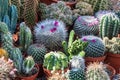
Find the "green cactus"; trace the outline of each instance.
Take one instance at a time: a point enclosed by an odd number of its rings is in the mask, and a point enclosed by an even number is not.
[[[28,47],[27,52],[28,55],[32,56],[35,62],[38,63],[43,64],[44,56],[46,53],[46,49],[44,45],[38,44],[32,44],[32,45]]]
[[[97,63],[96,62],[91,64],[87,67],[86,76],[86,80],[110,80],[110,78],[106,71],[105,72],[103,64]]]
[[[86,55],[84,56],[89,57],[99,57],[104,56],[105,48],[105,47],[104,43],[103,43],[101,38],[91,35],[87,35],[89,36],[84,36],[80,39],[83,40],[81,41],[88,42],[88,44],[84,51],[85,51]]]
[[[35,65],[35,63],[32,57],[30,56],[29,56],[26,58],[25,59],[23,62],[23,70],[25,74],[29,74],[31,72]]]
[[[100,35],[103,39],[103,37],[109,37],[107,38],[112,39],[112,37],[117,37],[120,27],[120,21],[118,17],[113,13],[109,13],[107,14],[103,17],[102,18],[100,22]]]
[[[97,35],[99,32],[99,21],[97,20],[98,19],[93,16],[80,16],[75,22],[74,27],[73,27],[75,31],[75,32],[79,37],[87,35]]]
[[[32,31],[34,26],[35,26],[37,19],[37,15],[36,11],[38,3],[38,0],[26,0],[24,4],[25,4],[24,11],[24,18],[26,25],[32,29]]]
[[[20,40],[19,40],[21,48],[22,51],[25,52],[32,42],[32,34],[30,28],[29,30],[29,26],[28,28],[24,22],[20,24]]]
[[[45,56],[44,63],[43,64],[46,69],[55,71],[56,70],[60,70],[61,69],[62,70],[68,67],[68,59],[66,55],[64,53],[60,52],[49,52],[51,53],[47,53]]]
[[[73,69],[69,71],[68,76],[68,80],[85,80],[85,72],[81,69]]]

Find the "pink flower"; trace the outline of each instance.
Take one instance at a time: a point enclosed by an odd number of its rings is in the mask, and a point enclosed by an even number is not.
[[[53,33],[54,32],[58,29],[56,28],[52,28],[50,31]]]
[[[81,17],[79,17],[78,20],[79,22],[81,19]]]
[[[97,41],[94,39],[91,41],[95,43]]]
[[[58,21],[55,21],[54,26],[58,26]]]
[[[44,29],[44,26],[42,24],[41,29]]]
[[[87,39],[85,38],[83,38],[83,41],[87,41]]]

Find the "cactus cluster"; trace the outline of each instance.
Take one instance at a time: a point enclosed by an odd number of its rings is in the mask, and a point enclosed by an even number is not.
[[[68,67],[68,60],[67,56],[63,53],[59,51],[57,52],[51,52],[46,54],[45,57],[43,65],[46,69],[53,71],[59,70],[63,70]]]
[[[105,47],[104,43],[103,43],[101,38],[91,35],[87,35],[89,36],[85,36],[81,38],[82,41],[87,42],[88,42],[88,46],[86,47],[84,51],[85,51],[86,54],[84,55],[87,57],[100,57],[104,56],[105,48]]]
[[[103,40],[104,43],[106,48],[106,52],[110,52],[114,54],[120,54],[120,38],[116,37],[114,37],[111,39],[107,38],[109,37],[104,37]]]
[[[56,2],[58,3],[54,3],[48,6],[42,3],[41,2],[39,6],[41,14],[41,19],[43,20],[48,18],[61,20],[67,25],[72,25],[73,19],[72,15],[72,11],[71,11],[70,7],[66,6],[66,4],[64,2],[60,1]]]
[[[31,44],[32,42],[32,33],[29,27],[23,22],[20,24],[20,29],[19,40],[21,48],[21,49],[24,53]]]
[[[102,18],[100,22],[100,30],[99,28],[100,32],[100,36],[103,38],[104,37],[108,37],[110,39],[113,37],[117,37],[118,33],[119,33],[120,25],[120,21],[118,17],[118,16],[113,13],[109,13],[107,14],[103,17]]]
[[[33,58],[36,63],[41,63],[42,65],[44,58],[45,53],[46,55],[46,49],[44,45],[40,44],[33,44],[30,46],[29,47],[27,51],[27,54],[33,57]]]
[[[55,50],[60,48],[61,46],[62,48],[62,41],[66,39],[66,35],[67,35],[65,28],[65,26],[63,22],[58,20],[48,19],[49,20],[45,20],[37,24],[35,27],[34,33],[36,42],[42,44],[44,44],[46,48],[48,48],[50,50]]]
[[[99,32],[99,21],[97,20],[98,19],[93,16],[80,16],[75,22],[74,26],[74,30],[75,32],[79,37],[87,35],[97,35]]]
[[[104,69],[104,65],[100,63],[94,62],[95,63],[91,63],[87,68],[86,75],[86,80],[110,80],[110,78],[106,71]]]
[[[37,13],[36,9],[37,11],[38,0],[26,0],[24,4],[25,5],[24,10],[24,18],[26,25],[32,29],[33,29],[33,28],[35,25],[37,21]]]

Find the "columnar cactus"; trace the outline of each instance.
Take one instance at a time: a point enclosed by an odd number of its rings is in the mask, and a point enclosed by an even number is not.
[[[24,14],[24,18],[26,25],[32,29],[33,29],[34,25],[35,26],[37,19],[37,15],[36,11],[38,3],[38,0],[27,0],[25,1]]]
[[[99,32],[99,23],[97,19],[98,18],[96,18],[93,16],[81,16],[75,21],[74,28],[75,32],[78,36],[82,37],[80,36],[91,35],[97,35]]]
[[[32,42],[32,33],[29,27],[27,27],[27,26],[24,22],[20,24],[20,33],[19,37],[20,35],[20,40],[19,40],[21,48],[23,52],[27,50],[27,49],[30,45]]]
[[[44,45],[40,44],[32,44],[32,45],[28,47],[27,54],[33,57],[34,61],[37,63],[41,63],[42,65],[44,58],[45,53],[46,55],[46,49]]]
[[[1,48],[0,49],[0,58],[3,57],[6,59],[8,59],[8,55],[7,51]]]
[[[97,63],[96,62],[91,64],[87,67],[86,76],[86,80],[110,80],[110,78],[106,71],[105,72],[103,64]]]
[[[87,57],[99,57],[104,56],[105,48],[105,47],[104,43],[103,43],[101,38],[95,36],[89,35],[87,36],[85,36],[80,39],[83,40],[81,41],[88,42],[88,46],[86,47],[84,51],[85,51],[86,54],[84,55]]]
[[[99,28],[100,32],[100,36],[103,38],[104,37],[108,37],[110,40],[112,37],[116,37],[118,34],[120,27],[120,21],[118,17],[113,13],[109,13],[107,14],[103,17],[102,18],[100,22],[100,30]]]
[[[48,19],[50,20],[45,20],[39,23],[35,26],[35,31],[34,32],[35,38],[37,43],[44,44],[46,48],[50,49],[51,50],[55,50],[60,48],[61,46],[62,48],[62,41],[66,39],[66,33],[65,26],[63,22],[58,20]]]
[[[63,70],[68,67],[68,59],[66,55],[64,53],[60,52],[51,52],[49,53],[48,53],[45,55],[44,64],[43,64],[45,68],[52,71],[53,69],[53,71],[60,70],[60,69]]]

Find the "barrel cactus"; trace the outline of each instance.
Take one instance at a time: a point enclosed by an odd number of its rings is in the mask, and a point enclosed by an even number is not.
[[[27,26],[24,22],[20,24],[20,35],[19,33],[20,38],[19,42],[20,42],[21,49],[24,53],[25,52],[32,42],[32,33],[29,27],[27,27]]]
[[[6,59],[8,59],[8,55],[7,51],[1,48],[0,49],[0,58],[3,57]]]
[[[80,16],[75,22],[74,26],[74,30],[77,35],[81,37],[81,36],[90,35],[97,35],[99,32],[99,21],[97,20],[98,19],[93,16]]]
[[[37,24],[35,27],[34,33],[36,42],[42,44],[44,44],[46,48],[50,49],[51,50],[55,50],[60,48],[61,46],[62,48],[62,41],[66,39],[66,33],[67,35],[65,28],[65,26],[63,22],[58,20],[48,19],[50,20],[45,20]]]
[[[99,63],[93,62],[95,63],[90,64],[87,68],[86,75],[86,80],[110,80],[110,78],[108,74],[104,69],[104,65]]]
[[[59,70],[63,70],[68,67],[68,60],[67,56],[63,53],[58,51],[59,52],[51,52],[46,54],[45,57],[43,65],[46,69],[53,71]]]
[[[29,47],[27,51],[27,54],[33,57],[33,58],[36,63],[41,63],[42,65],[44,58],[45,53],[46,55],[46,49],[44,45],[40,44],[33,44],[30,46]]]
[[[88,42],[88,46],[86,47],[84,51],[85,51],[86,55],[84,56],[89,57],[100,57],[104,56],[105,48],[105,47],[104,43],[103,43],[101,38],[95,36],[89,35],[87,36],[85,36],[80,39],[83,41]]]
[[[109,13],[107,14],[103,17],[102,18],[100,22],[100,27],[99,31],[100,29],[99,33],[100,31],[100,35],[103,39],[103,37],[108,37],[110,39],[114,38],[112,37],[117,37],[117,36],[119,32],[120,26],[120,21],[118,17],[113,13]]]

